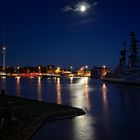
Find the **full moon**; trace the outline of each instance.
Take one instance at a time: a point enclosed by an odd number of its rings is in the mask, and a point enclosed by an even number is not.
[[[81,5],[80,7],[80,11],[83,12],[87,11],[86,10],[86,6],[85,5]]]

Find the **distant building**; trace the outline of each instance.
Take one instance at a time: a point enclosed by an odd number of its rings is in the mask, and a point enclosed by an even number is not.
[[[102,69],[102,67],[97,67],[95,66],[91,71],[91,77],[93,78],[97,78],[97,79],[101,77]]]
[[[82,76],[89,77],[91,76],[91,71],[86,69],[83,67],[81,67],[77,72],[77,76],[81,76],[82,78]]]
[[[84,76],[84,67],[81,67],[77,72],[77,76]]]
[[[97,79],[102,77],[100,76],[104,76],[111,70],[105,66],[99,67],[95,66],[91,71],[91,77],[93,78],[97,78]]]

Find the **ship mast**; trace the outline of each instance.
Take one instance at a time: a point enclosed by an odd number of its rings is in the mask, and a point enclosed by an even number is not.
[[[136,33],[132,32],[129,34],[131,38],[130,50],[129,61],[128,65],[129,67],[130,68],[136,68],[137,66],[138,52],[138,40],[136,38]]]
[[[119,59],[120,63],[120,67],[121,71],[124,71],[126,67],[126,46],[125,48],[126,44],[124,41],[123,44],[124,48],[121,50],[120,51],[120,61]]]

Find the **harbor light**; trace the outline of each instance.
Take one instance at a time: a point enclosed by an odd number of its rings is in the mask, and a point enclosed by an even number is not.
[[[70,66],[70,69],[72,73],[73,67],[74,66]]]
[[[104,70],[106,67],[104,64],[103,66]]]
[[[61,72],[60,67],[56,67],[58,68],[55,70],[56,75],[57,74]]]
[[[18,75],[19,73],[19,71],[20,67],[18,65],[17,70]]]
[[[102,75],[102,76],[106,76],[107,72],[106,66],[104,65],[103,64]]]
[[[88,68],[87,64],[85,67],[86,71]]]
[[[38,73],[41,73],[41,67],[39,65],[38,69]]]

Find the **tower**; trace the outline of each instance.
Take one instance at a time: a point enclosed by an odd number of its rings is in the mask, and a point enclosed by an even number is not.
[[[3,68],[2,68],[4,72],[6,65],[6,46],[7,45],[3,44],[2,49],[2,58]]]
[[[6,46],[5,35],[5,25],[3,25],[3,38],[2,51],[2,63],[3,65],[2,70],[4,71],[6,67],[6,48],[7,50]]]

